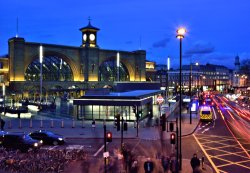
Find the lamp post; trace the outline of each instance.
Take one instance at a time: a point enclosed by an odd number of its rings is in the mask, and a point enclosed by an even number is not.
[[[192,84],[193,80],[192,71],[192,62],[190,58],[190,72],[189,83],[189,87],[190,101],[190,109],[189,107],[190,111],[190,124],[192,124],[192,118],[191,109],[192,105],[191,104],[192,90]],[[194,64],[197,66],[200,64],[196,63]]]
[[[40,107],[41,109],[42,95],[42,70],[43,56],[43,48],[41,44],[39,51],[39,55],[40,65]]]
[[[182,27],[177,30],[177,36],[176,36],[180,41],[180,67],[179,80],[180,88],[179,93],[180,91],[179,109],[179,131],[180,143],[179,141],[180,149],[179,163],[180,167],[179,170],[183,169],[182,168],[182,150],[181,133],[182,133],[181,130],[182,130],[181,128],[182,116],[181,112],[182,98],[182,39],[183,39],[186,32],[186,29]],[[178,149],[178,146],[177,147]]]
[[[192,124],[192,120],[191,107],[192,105],[191,104],[192,90],[191,92],[192,83],[191,85],[192,79],[192,64],[190,61],[190,71],[189,84],[189,88],[190,102],[189,108],[190,116],[190,124]]]
[[[168,80],[169,76],[170,62],[170,57],[168,57],[167,60],[167,68],[166,72],[167,70],[166,77],[166,102],[168,99],[169,86],[168,88],[169,83]]]

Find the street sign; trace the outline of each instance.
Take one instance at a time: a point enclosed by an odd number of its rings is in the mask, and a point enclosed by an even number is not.
[[[166,104],[165,104],[161,106],[161,113],[164,114],[168,114],[170,111],[170,109],[168,105]]]
[[[109,152],[107,151],[108,152],[104,152],[103,155],[104,158],[108,158],[109,156]]]
[[[156,97],[158,98],[156,100],[158,104],[162,104],[164,102],[164,98],[160,95]]]

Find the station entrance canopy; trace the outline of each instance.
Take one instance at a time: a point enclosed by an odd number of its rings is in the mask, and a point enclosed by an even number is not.
[[[114,106],[140,106],[144,105],[153,101],[152,99],[154,99],[151,97],[162,93],[164,91],[158,90],[135,90],[133,91],[123,92],[119,92],[106,94],[100,95],[102,94],[94,95],[87,95],[83,96],[79,99],[74,99],[73,102],[74,105],[95,105]]]
[[[136,106],[138,110],[142,111],[144,117],[149,114],[153,115],[153,104],[156,104],[157,95],[162,94],[163,90],[136,90],[124,92],[105,93],[99,93],[94,90],[91,94],[91,91],[85,95],[78,99],[73,99],[73,104],[77,106],[77,118],[80,119],[84,118],[85,119],[93,119],[100,120],[104,119],[109,120],[113,120],[116,114],[120,114],[125,112],[126,120],[135,120],[135,112],[133,112],[132,106]]]

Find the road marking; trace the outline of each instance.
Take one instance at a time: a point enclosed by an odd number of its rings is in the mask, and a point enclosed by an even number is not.
[[[98,151],[93,155],[95,157],[101,152],[104,147],[104,145],[101,146],[103,147],[100,147]],[[108,143],[107,141],[106,146]]]
[[[131,151],[133,151],[138,145],[141,141],[141,138],[133,148]]]
[[[210,129],[211,128],[207,128],[201,132],[202,134]]]
[[[209,155],[208,155],[203,147],[194,134],[193,135],[196,141],[202,150],[203,152],[206,156],[209,161],[216,172],[217,173],[219,173],[219,171],[212,160],[210,159]]]

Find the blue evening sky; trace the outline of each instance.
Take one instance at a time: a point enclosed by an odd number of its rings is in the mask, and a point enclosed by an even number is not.
[[[5,0],[1,0],[0,5],[0,55],[8,54],[8,39],[16,35],[16,22],[17,16],[19,21],[19,36],[24,38],[28,42],[38,42],[65,45],[80,46],[81,42],[81,33],[78,28],[86,26],[88,22],[88,18],[90,15],[92,25],[100,28],[98,35],[98,45],[104,49],[114,49],[131,51],[140,49],[147,50],[147,59],[159,63],[165,63],[168,56],[171,58],[171,63],[174,68],[179,67],[179,40],[176,39],[176,29],[180,26],[185,26],[188,32],[183,41],[183,64],[189,64],[190,60],[196,62],[203,64],[209,63],[223,65],[232,68],[234,67],[234,58],[238,54],[241,60],[250,58],[250,18],[249,16],[250,0],[147,0]]]

